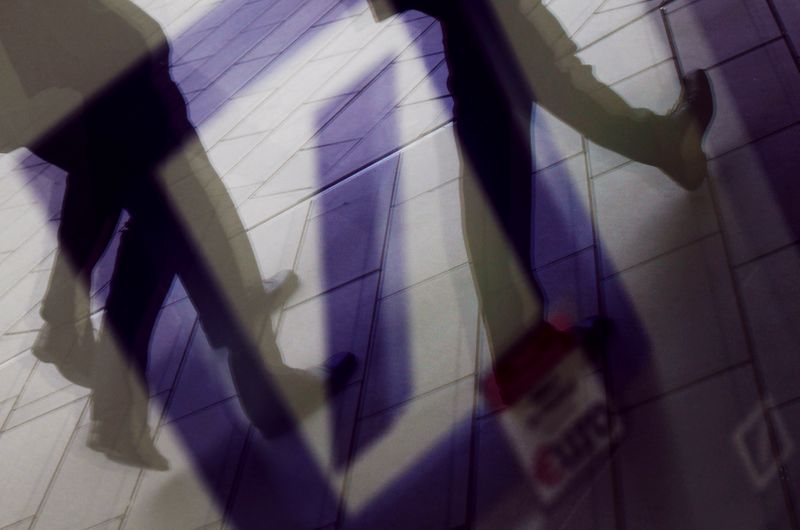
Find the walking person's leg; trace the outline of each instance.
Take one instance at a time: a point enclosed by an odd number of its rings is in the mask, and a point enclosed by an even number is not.
[[[112,238],[121,213],[119,199],[112,184],[105,178],[98,177],[92,166],[91,150],[76,142],[73,137],[73,141],[60,146],[57,150],[44,148],[33,151],[52,163],[60,164],[71,173],[67,176],[57,236],[58,244],[47,288],[40,309],[44,324],[32,348],[33,354],[42,361],[55,363],[62,375],[74,383],[84,386],[90,385],[92,359],[94,354],[94,338],[90,320],[90,293],[92,272]]]
[[[713,117],[713,97],[707,73],[700,71],[692,72],[682,79],[683,90],[672,110],[665,115],[660,115],[647,108],[634,107],[606,84],[597,79],[591,66],[583,64],[577,55],[579,49],[566,33],[558,20],[544,4],[534,3],[536,7],[523,14],[518,7],[507,2],[490,1],[509,47],[537,103],[596,143],[633,160],[660,168],[667,176],[686,189],[697,189],[709,174],[701,143]]]
[[[162,166],[158,185],[161,190],[153,193],[154,201],[162,201],[167,223],[175,227],[176,241],[170,244],[172,248],[180,249],[179,274],[212,344],[228,347],[231,372],[242,407],[256,427],[266,436],[276,435],[292,427],[295,419],[300,418],[323,405],[329,393],[340,391],[356,366],[352,354],[333,356],[327,363],[327,371],[315,372],[291,368],[284,363],[277,345],[269,315],[281,296],[281,292],[266,292],[252,247],[231,199],[199,145],[199,141],[191,134],[195,142],[189,143],[185,151],[173,155],[168,164]]]
[[[123,230],[99,339],[93,374],[92,418],[93,424],[90,445],[93,449],[104,452],[109,458],[132,465],[165,470],[167,463],[154,447],[147,420],[149,393],[146,378],[149,344],[156,319],[175,274],[169,244],[171,239],[164,236],[164,228],[156,225],[144,223],[134,217]]]

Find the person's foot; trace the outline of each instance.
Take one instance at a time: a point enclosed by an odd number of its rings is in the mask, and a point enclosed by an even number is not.
[[[68,324],[54,325],[46,322],[39,332],[31,350],[34,356],[41,361],[47,363],[53,363],[61,374],[70,382],[88,388],[92,388],[92,367],[95,350],[95,343],[91,323],[87,320],[82,330],[79,330],[78,325],[72,323]]]
[[[331,398],[344,390],[355,372],[358,364],[356,356],[349,352],[340,352],[329,357],[322,366],[306,370],[291,368],[285,365],[270,367],[270,374],[276,391],[273,395],[277,397],[279,403],[272,403],[260,411],[257,417],[250,417],[254,422],[265,438],[275,438],[293,430],[300,421],[320,408]]]
[[[291,270],[282,270],[262,282],[264,289],[264,293],[267,303],[267,310],[272,311],[279,307],[296,289],[299,283],[297,275]]]
[[[339,352],[329,357],[323,365],[328,392],[332,396],[337,394],[346,388],[347,384],[355,372],[358,362],[354,354],[347,352]]]
[[[684,89],[681,97],[676,105],[668,115],[668,129],[663,138],[663,158],[658,165],[666,175],[686,190],[697,190],[708,177],[707,159],[702,149],[702,143],[712,120],[714,111],[713,95],[710,81],[706,72],[702,70],[696,70],[686,75],[683,81]]]
[[[94,421],[92,426],[87,445],[91,449],[102,453],[111,460],[121,464],[150,470],[165,471],[169,469],[169,461],[156,449],[150,430],[145,428],[140,436],[135,435],[123,426],[109,426],[106,422]]]
[[[42,362],[51,363],[58,361],[64,358],[72,347],[78,340],[78,331],[75,324],[53,325],[49,323],[45,323],[40,330],[31,348],[33,355]]]

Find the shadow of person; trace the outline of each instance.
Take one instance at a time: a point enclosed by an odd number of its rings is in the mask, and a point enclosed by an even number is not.
[[[576,57],[577,49],[553,14],[537,0],[480,0],[472,2],[441,2],[421,0],[369,0],[374,16],[379,19],[407,10],[419,10],[437,19],[441,23],[445,56],[449,71],[448,86],[454,101],[453,113],[462,164],[462,205],[465,238],[494,363],[494,376],[503,402],[513,403],[532,388],[524,367],[546,350],[568,348],[574,341],[545,321],[542,308],[545,298],[533,274],[532,247],[533,166],[530,129],[534,101],[596,143],[636,161],[660,168],[669,178],[688,191],[700,187],[707,175],[706,159],[700,144],[713,116],[712,92],[706,73],[698,71],[683,78],[684,92],[672,111],[664,116],[631,105],[594,77],[592,70]]]
[[[69,172],[58,234],[59,248],[41,311],[46,324],[32,351],[42,360],[55,363],[67,378],[93,388],[91,447],[120,462],[163,470],[168,464],[154,446],[147,421],[148,393],[144,377],[153,327],[168,290],[176,277],[181,279],[212,345],[228,347],[230,369],[241,405],[255,426],[268,437],[290,430],[294,421],[323,404],[327,394],[342,387],[354,368],[354,358],[348,354],[334,356],[320,372],[292,369],[283,363],[268,316],[275,301],[264,288],[254,253],[229,194],[212,166],[188,118],[185,101],[169,74],[169,48],[159,24],[126,0],[25,1],[11,0],[0,3],[0,36],[4,83],[2,148],[28,147],[39,157]],[[95,346],[90,324],[75,324],[88,313],[88,288],[94,267],[113,236],[123,211],[130,216],[121,236],[100,334]]]

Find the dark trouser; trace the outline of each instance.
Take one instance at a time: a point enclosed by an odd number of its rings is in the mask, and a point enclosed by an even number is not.
[[[230,370],[244,410],[257,426],[269,425],[280,411],[264,364],[281,362],[263,300],[248,287],[248,283],[259,283],[260,278],[242,278],[234,263],[242,257],[215,215],[213,202],[195,174],[182,179],[180,196],[164,194],[160,185],[154,181],[137,187],[130,209],[131,219],[123,231],[106,307],[106,316],[100,335],[100,354],[96,360],[93,419],[107,423],[120,422],[126,429],[146,426],[147,387],[144,378],[147,369],[149,344],[157,317],[169,288],[175,277],[180,278],[197,310],[202,324],[214,341],[228,346]],[[188,219],[180,213],[181,206],[174,202],[188,201],[196,215]]]
[[[39,155],[69,172],[59,231],[60,247],[41,312],[48,322],[71,322],[81,311],[74,308],[88,302],[88,287],[92,270],[109,242],[123,208],[131,217],[122,237],[113,274],[95,367],[94,419],[128,428],[146,427],[147,393],[144,377],[147,369],[149,340],[166,293],[176,275],[183,282],[212,345],[229,347],[231,369],[243,408],[263,430],[278,415],[264,364],[282,367],[266,308],[260,274],[253,251],[228,192],[211,165],[187,117],[184,99],[170,78],[165,62],[159,66],[147,61],[94,100],[83,114],[34,149]]]

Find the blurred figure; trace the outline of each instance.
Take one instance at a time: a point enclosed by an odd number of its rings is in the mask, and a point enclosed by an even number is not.
[[[179,277],[197,310],[202,325],[212,345],[230,349],[229,364],[241,404],[253,423],[268,437],[292,428],[293,419],[323,404],[327,392],[342,387],[355,367],[351,354],[332,357],[323,374],[286,367],[276,345],[268,313],[278,297],[292,287],[292,275],[274,279],[265,291],[250,243],[226,188],[212,167],[187,116],[185,102],[169,74],[169,50],[165,36],[155,21],[127,0],[5,0],[0,3],[0,35],[4,83],[0,139],[5,150],[25,145],[41,158],[69,172],[58,235],[59,248],[40,313],[46,323],[32,351],[43,361],[54,362],[68,379],[93,388],[91,447],[120,462],[163,470],[168,464],[155,448],[147,422],[148,391],[145,380],[149,343],[159,310],[174,279]],[[130,217],[123,231],[97,347],[88,320],[91,273],[111,239],[124,209]]]
[[[707,177],[706,158],[700,146],[713,114],[711,87],[705,72],[693,72],[683,80],[685,90],[674,109],[665,116],[631,106],[593,76],[592,70],[576,58],[577,49],[553,15],[538,1],[477,0],[468,2],[421,0],[369,0],[374,14],[378,20],[409,9],[419,10],[440,21],[449,73],[448,86],[454,101],[454,122],[462,159],[462,198],[465,236],[494,362],[495,377],[502,402],[513,403],[529,391],[534,380],[560,356],[556,352],[572,348],[577,341],[589,344],[601,335],[599,328],[561,332],[543,320],[542,304],[544,297],[533,274],[531,221],[532,211],[532,158],[530,128],[534,101],[600,145],[639,162],[659,167],[668,177],[687,190],[697,189]]]

